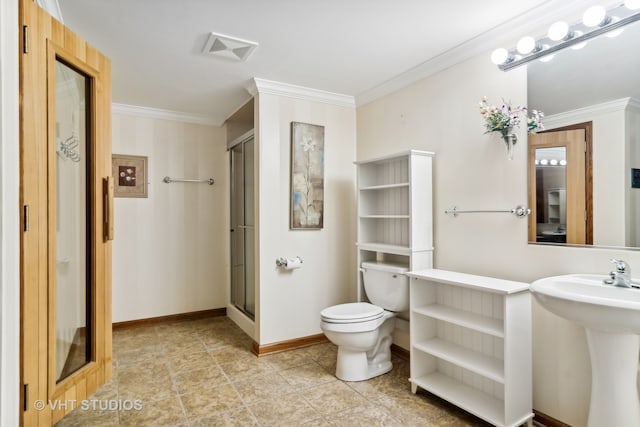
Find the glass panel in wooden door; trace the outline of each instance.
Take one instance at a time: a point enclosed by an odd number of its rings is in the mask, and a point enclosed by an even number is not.
[[[87,140],[88,109],[91,104],[87,98],[88,94],[89,80],[86,76],[57,59],[55,65],[56,169],[56,217],[55,296],[55,378],[57,383],[91,361],[90,322],[91,317],[90,292],[91,287],[90,270],[91,235],[88,220],[91,216],[89,162],[91,154]]]

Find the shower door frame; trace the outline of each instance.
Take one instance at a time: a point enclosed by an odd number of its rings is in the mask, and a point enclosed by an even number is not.
[[[255,252],[255,213],[253,213],[254,223],[247,226],[246,203],[246,172],[245,144],[251,142],[254,148],[253,151],[254,157],[256,152],[255,147],[255,141],[254,132],[252,129],[235,140],[228,145],[229,156],[230,174],[229,216],[230,220],[230,291],[229,298],[232,305],[250,319],[255,320],[255,253],[253,258],[254,264],[250,267],[254,269],[252,289],[254,294],[253,299],[254,303],[253,312],[247,307],[247,265],[246,261],[247,257],[247,234],[246,230],[250,229],[254,230],[253,244],[253,249]],[[237,193],[236,182],[235,177],[236,169],[234,165],[234,149],[239,145],[243,146],[241,152],[242,160],[242,224],[235,224],[234,217],[234,197]],[[236,278],[234,256],[236,252],[234,245],[235,233],[242,232],[242,294],[241,301],[236,300],[235,276]],[[254,173],[253,178],[255,179],[255,156],[252,168]],[[255,198],[255,181],[252,184],[254,193],[251,197]]]

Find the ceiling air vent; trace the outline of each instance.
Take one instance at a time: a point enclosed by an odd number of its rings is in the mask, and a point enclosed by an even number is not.
[[[245,61],[258,46],[258,43],[215,33],[210,33],[209,37],[202,52],[206,55],[219,56],[241,61]]]

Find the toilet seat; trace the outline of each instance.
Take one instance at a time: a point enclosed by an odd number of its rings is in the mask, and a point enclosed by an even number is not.
[[[326,323],[345,324],[367,322],[381,318],[384,314],[384,309],[373,304],[361,302],[362,303],[350,303],[337,305],[326,308],[321,311],[321,320]]]

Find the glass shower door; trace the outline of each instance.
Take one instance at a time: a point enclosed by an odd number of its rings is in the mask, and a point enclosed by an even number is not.
[[[254,141],[252,136],[230,148],[231,174],[231,239],[231,303],[240,310],[253,319],[255,315],[255,283],[254,260],[255,240],[254,211]]]

